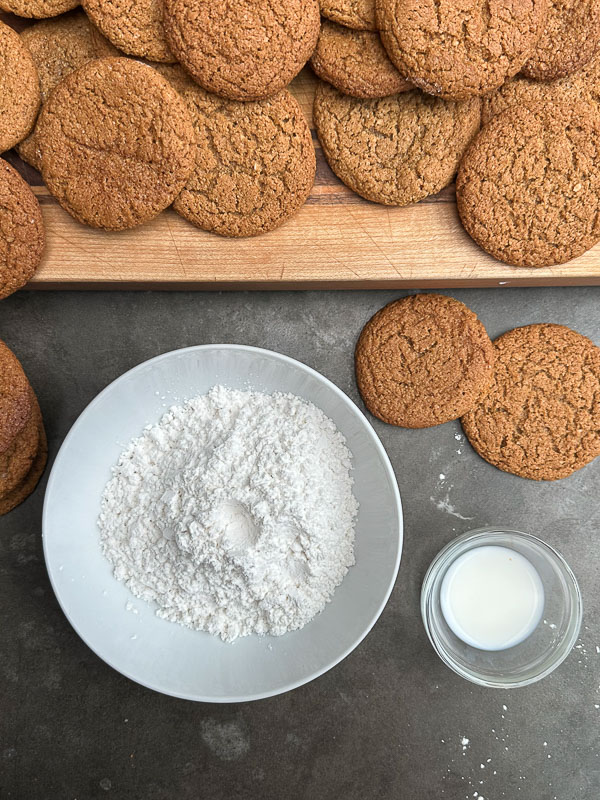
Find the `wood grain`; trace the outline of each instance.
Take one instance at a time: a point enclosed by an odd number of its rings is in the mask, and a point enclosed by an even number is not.
[[[512,268],[494,260],[473,243],[463,230],[457,214],[453,187],[416,205],[403,208],[391,208],[367,202],[346,188],[327,167],[312,125],[312,99],[316,80],[307,67],[290,87],[310,120],[317,156],[316,183],[305,207],[280,229],[253,239],[227,239],[199,230],[169,210],[148,224],[128,232],[106,233],[82,226],[65,213],[44,187],[39,174],[22,163],[14,153],[5,155],[26,177],[40,201],[47,230],[47,246],[43,263],[27,288],[36,289],[122,289],[129,288],[192,289],[273,289],[571,285],[600,284],[600,246],[564,266],[540,269]]]

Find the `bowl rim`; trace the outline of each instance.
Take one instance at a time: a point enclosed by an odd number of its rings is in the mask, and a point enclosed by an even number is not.
[[[178,698],[197,702],[220,703],[237,703],[264,699],[288,692],[314,680],[330,670],[346,658],[367,636],[381,615],[388,601],[397,579],[403,549],[404,537],[403,509],[397,479],[389,457],[379,437],[364,413],[350,397],[328,378],[313,368],[294,358],[270,349],[232,343],[213,343],[209,344],[194,345],[167,351],[144,361],[125,371],[102,389],[82,410],[64,438],[52,465],[44,496],[42,516],[42,540],[45,564],[52,589],[61,609],[67,620],[79,637],[94,654],[115,671],[136,683],[159,693]],[[347,648],[321,668],[300,679],[282,685],[276,689],[244,695],[215,696],[168,691],[150,681],[141,680],[103,656],[88,640],[88,635],[80,630],[67,611],[61,597],[56,576],[52,573],[48,541],[50,499],[57,479],[58,467],[68,446],[85,420],[106,395],[114,390],[115,386],[130,379],[132,375],[164,360],[168,360],[186,353],[207,350],[224,350],[248,352],[273,358],[310,375],[329,388],[338,398],[362,423],[366,434],[374,444],[391,486],[397,533],[397,543],[395,563],[381,602],[363,631]]]
[[[580,634],[583,616],[583,603],[581,591],[577,580],[571,568],[560,552],[542,539],[530,533],[500,526],[489,526],[472,530],[460,535],[449,542],[438,552],[427,569],[422,585],[420,602],[422,621],[431,644],[442,661],[459,676],[473,683],[490,688],[509,689],[518,688],[530,685],[546,677],[562,664],[571,652]],[[557,657],[543,669],[536,674],[522,680],[502,681],[485,678],[459,666],[441,644],[430,624],[430,607],[436,587],[441,589],[442,563],[450,560],[449,556],[467,542],[471,541],[484,540],[494,534],[512,535],[530,542],[561,566],[571,587],[574,601],[570,634],[563,639],[556,651]]]

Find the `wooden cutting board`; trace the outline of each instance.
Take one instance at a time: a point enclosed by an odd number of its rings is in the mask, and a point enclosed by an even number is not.
[[[13,152],[5,156],[26,176],[41,204],[47,231],[47,247],[42,265],[28,287],[34,289],[148,289],[279,289],[569,285],[600,284],[600,245],[567,265],[539,270],[509,267],[494,260],[473,243],[462,228],[456,210],[453,186],[418,204],[403,208],[391,208],[367,202],[342,185],[327,166],[312,124],[312,101],[316,79],[307,67],[290,86],[310,120],[317,157],[316,183],[304,208],[280,229],[252,239],[227,239],[201,231],[168,209],[151,222],[129,232],[107,233],[82,226],[65,213],[43,185],[39,173],[23,164]],[[16,27],[23,27],[15,19],[2,16]]]

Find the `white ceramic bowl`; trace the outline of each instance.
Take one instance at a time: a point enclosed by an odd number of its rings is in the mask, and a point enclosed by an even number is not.
[[[80,637],[108,664],[136,682],[166,694],[198,701],[233,702],[264,698],[298,687],[329,670],[351,652],[369,632],[385,606],[397,576],[402,548],[402,510],[397,484],[388,456],[368,421],[351,400],[325,377],[299,362],[268,350],[236,345],[205,345],[169,352],[137,366],[106,387],[83,412],[67,436],[53,466],[45,498],[43,518],[44,551],[50,579],[62,609]],[[302,629],[279,637],[248,636],[229,644],[205,632],[194,631],[158,618],[150,605],[134,597],[125,586],[114,578],[108,561],[102,556],[96,524],[102,492],[123,447],[149,423],[156,423],[169,406],[206,391],[220,383],[232,388],[290,392],[312,402],[330,416],[344,435],[353,456],[354,492],[361,506],[356,526],[355,562],[326,609]]]

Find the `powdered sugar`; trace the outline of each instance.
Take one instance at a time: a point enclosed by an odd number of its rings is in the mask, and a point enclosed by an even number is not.
[[[219,635],[227,641],[253,633],[280,635],[303,626],[324,608],[354,560],[354,522],[358,506],[352,492],[351,455],[334,423],[313,405],[291,395],[234,391],[217,385],[209,393],[169,410],[158,424],[149,427],[123,451],[104,492],[99,522],[103,551],[113,565],[115,577],[125,582],[135,596],[156,603],[158,616]]]

